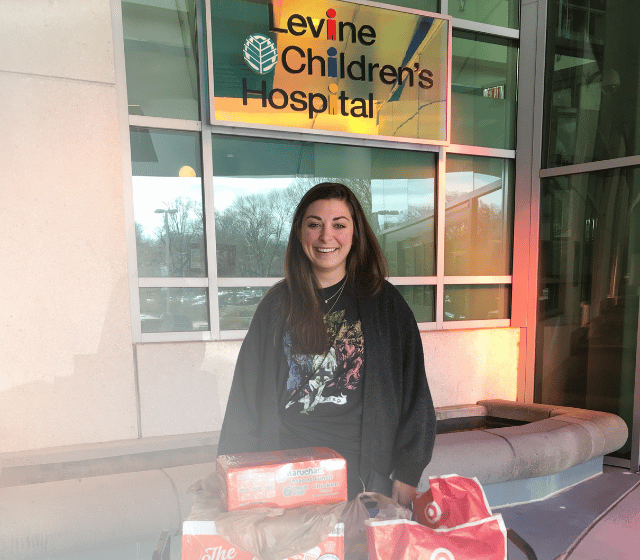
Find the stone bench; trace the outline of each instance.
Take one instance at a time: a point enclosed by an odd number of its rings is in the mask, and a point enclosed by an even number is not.
[[[473,405],[438,408],[436,412],[439,421],[462,417],[487,416],[527,422],[523,425],[438,434],[432,460],[424,471],[418,489],[425,490],[428,486],[428,477],[453,473],[478,479],[485,487],[490,504],[494,506],[540,499],[601,472],[603,456],[619,449],[627,441],[628,429],[622,418],[609,413],[549,405],[525,404],[501,400],[485,400]]]

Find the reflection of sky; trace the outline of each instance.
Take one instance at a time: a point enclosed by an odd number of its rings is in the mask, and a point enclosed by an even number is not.
[[[470,193],[483,187],[489,184],[501,181],[500,177],[470,172],[454,172],[446,174],[446,183],[447,201],[452,194],[458,196]],[[497,206],[501,208],[503,204],[503,193],[502,188],[485,195],[480,198],[481,204]]]
[[[221,211],[228,207],[238,195],[257,194],[266,194],[273,190],[285,188],[291,184],[293,177],[262,177],[258,178],[244,177],[213,177],[214,189],[214,207],[217,212]]]
[[[135,221],[143,225],[145,234],[151,235],[157,227],[163,227],[163,215],[154,213],[156,209],[172,206],[173,201],[178,197],[190,198],[198,202],[202,201],[201,178],[159,177],[133,176],[133,192]],[[372,211],[391,210],[406,212],[410,206],[417,207],[434,206],[434,179],[373,179],[371,183],[372,195]],[[228,207],[238,195],[255,194],[266,194],[272,190],[283,189],[291,184],[293,177],[262,177],[258,178],[244,177],[213,177],[215,210],[219,212]],[[459,195],[468,193],[500,179],[499,177],[469,172],[455,172],[446,174],[446,193]],[[483,203],[502,206],[502,193],[501,189],[482,197]],[[385,221],[393,221],[392,217],[387,217]]]
[[[421,207],[428,206],[433,207],[434,203],[434,179],[374,179],[371,181],[372,199],[372,212],[378,212],[382,210],[395,210],[401,212],[406,212],[409,207]]]
[[[434,179],[372,179],[371,183],[372,195],[372,211],[391,210],[406,211],[409,206],[433,206]],[[293,179],[292,177],[274,178],[254,178],[214,177],[214,188],[215,210],[220,211],[229,206],[237,196],[249,194],[266,194],[271,191],[289,186]]]
[[[164,214],[156,214],[155,210],[173,206],[173,201],[179,197],[190,198],[198,202],[202,202],[202,190],[200,178],[133,176],[133,197],[135,221],[142,225],[146,235],[152,235],[157,227],[164,227]]]
[[[469,193],[501,179],[500,177],[470,172],[454,172],[446,174],[446,190],[447,194],[464,194]]]

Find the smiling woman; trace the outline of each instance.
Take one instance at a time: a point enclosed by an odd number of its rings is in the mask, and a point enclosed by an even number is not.
[[[240,351],[218,446],[219,454],[313,447],[330,447],[346,458],[350,500],[364,490],[384,493],[405,504],[410,503],[423,469],[430,460],[435,434],[435,415],[425,373],[422,344],[415,318],[401,294],[385,280],[387,264],[377,240],[354,193],[343,184],[329,182],[316,185],[303,196],[294,213],[285,259],[285,279],[275,285],[259,304]]]
[[[338,282],[344,278],[346,271],[346,261],[352,246],[353,232],[353,222],[350,209],[344,201],[336,199],[314,201],[306,210],[300,235],[300,240],[303,249],[311,264],[314,275],[321,287],[325,288]]]

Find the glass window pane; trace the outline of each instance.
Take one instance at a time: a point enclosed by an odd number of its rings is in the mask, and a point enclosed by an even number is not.
[[[518,50],[515,41],[454,29],[452,47],[452,126],[451,133],[452,143],[514,150],[515,142],[517,75]]]
[[[640,110],[638,100],[639,87],[637,55],[629,56],[629,49],[635,50],[638,40],[638,20],[640,16],[640,2],[606,2],[601,0],[586,2],[568,2],[550,0],[548,9],[547,56],[545,83],[545,125],[543,167],[552,167],[610,159],[640,154],[640,137],[637,124]]]
[[[520,0],[449,0],[448,7],[448,14],[455,18],[515,29],[519,29],[519,14]]]
[[[122,1],[122,10],[129,114],[199,120],[198,74],[195,0],[182,0],[178,2],[159,2],[155,0],[137,0],[133,2]]]
[[[417,322],[435,322],[435,287],[431,285],[415,285],[411,286],[407,285],[400,285],[395,287],[397,288],[409,305],[413,312]]]
[[[510,318],[511,285],[449,285],[444,287],[444,321],[452,321],[506,319]]]
[[[218,290],[220,320],[220,330],[246,330],[250,327],[251,320],[260,301],[270,288],[262,287],[251,287],[231,288],[225,287]]]
[[[541,186],[539,297],[536,350],[536,381],[535,402],[603,411],[621,416],[631,429],[633,416],[640,280],[640,169],[636,167],[542,179]],[[631,439],[615,455],[630,458]]]
[[[445,254],[445,275],[451,276],[464,275],[510,275],[513,229],[514,161],[495,158],[448,154],[446,167]]]
[[[140,305],[142,333],[165,332],[203,331],[210,330],[209,314],[208,290],[204,288],[161,288],[143,288],[139,289],[140,297]]]
[[[435,13],[440,13],[439,0],[393,0],[385,3],[390,5],[408,8]]]
[[[132,178],[138,266],[139,277],[202,277],[206,276],[205,240],[200,155],[200,141],[198,133],[148,130],[132,128],[130,133],[132,154]]]
[[[392,276],[427,276],[435,274],[434,201],[435,154],[430,153],[334,145],[229,137],[215,137],[213,142],[214,190],[218,276],[223,277],[280,277],[284,275],[283,262],[294,210],[303,194],[316,183],[329,180],[344,183],[354,191],[388,259]]]

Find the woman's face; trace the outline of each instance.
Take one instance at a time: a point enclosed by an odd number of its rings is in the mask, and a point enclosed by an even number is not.
[[[301,223],[300,240],[303,249],[310,261],[314,275],[322,287],[328,287],[340,281],[346,273],[346,261],[352,245],[354,228],[353,221],[348,204],[344,201],[336,199],[321,199],[312,203],[307,207]]]

